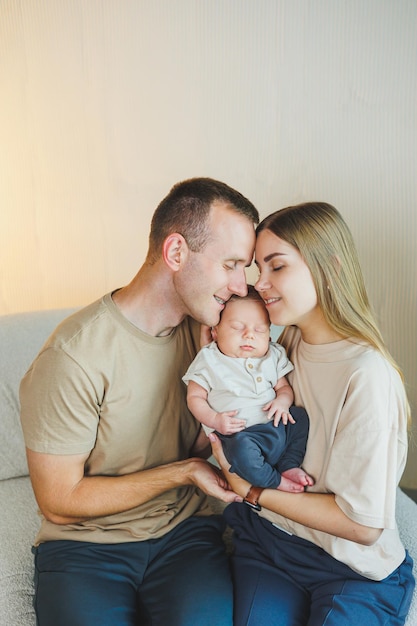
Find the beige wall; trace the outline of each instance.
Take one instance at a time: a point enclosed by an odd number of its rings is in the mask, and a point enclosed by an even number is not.
[[[335,204],[343,213],[355,234],[374,306],[392,351],[404,369],[414,413],[417,407],[416,272],[417,223],[416,196],[417,2],[411,0],[26,0],[0,0],[0,313],[85,304],[131,279],[145,255],[148,225],[155,205],[175,181],[198,174],[217,177],[238,188],[255,202],[263,216],[284,205],[319,198]],[[413,446],[403,484],[417,488],[417,451]]]

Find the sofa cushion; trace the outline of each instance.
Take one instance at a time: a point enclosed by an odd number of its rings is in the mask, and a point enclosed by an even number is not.
[[[0,316],[0,440],[2,444],[0,448],[0,479],[6,479],[21,476],[28,475],[25,451],[19,416],[19,402],[18,393],[20,381],[29,366],[49,335],[61,320],[75,309],[65,309],[44,312],[26,313]]]
[[[40,522],[37,512],[37,506],[28,476],[14,479],[0,481],[0,501],[2,505],[0,520],[0,543],[1,547],[0,568],[0,624],[11,626],[35,626],[35,616],[33,606],[33,597],[34,589],[33,582],[34,568],[31,547],[39,527]]]

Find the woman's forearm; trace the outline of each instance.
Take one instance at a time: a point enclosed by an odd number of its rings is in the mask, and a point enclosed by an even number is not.
[[[289,519],[310,528],[365,545],[372,545],[379,538],[382,529],[371,528],[355,522],[345,515],[336,502],[334,494],[327,494],[306,492],[295,494],[266,488],[261,494],[259,500],[260,505]]]
[[[306,492],[296,494],[273,489],[265,489],[260,495],[258,501],[261,506],[286,518],[309,528],[323,532],[364,545],[372,545],[379,537],[382,530],[361,525],[355,522],[345,515],[336,502],[334,494],[329,494]],[[224,475],[234,492],[245,498],[251,484],[229,471],[230,465],[225,458],[221,442],[214,434],[210,434],[209,438],[212,444],[212,451],[222,469]]]

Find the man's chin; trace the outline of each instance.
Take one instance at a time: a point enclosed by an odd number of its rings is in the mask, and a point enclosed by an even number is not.
[[[224,307],[223,305],[221,308],[219,304],[217,307],[211,306],[211,308],[207,307],[203,310],[197,311],[190,315],[197,321],[201,324],[209,327],[213,327],[218,325],[220,321],[221,313]]]
[[[201,324],[204,324],[204,326],[209,326],[207,327],[212,328],[217,325],[220,321],[220,315],[216,318],[217,317],[212,317],[210,320],[206,318]]]

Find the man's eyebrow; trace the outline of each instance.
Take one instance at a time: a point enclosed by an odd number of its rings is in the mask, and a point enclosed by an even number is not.
[[[241,263],[245,264],[245,267],[250,267],[250,266],[252,263],[252,258],[249,262],[247,259],[243,258],[232,257],[232,258],[226,260],[225,262]]]

